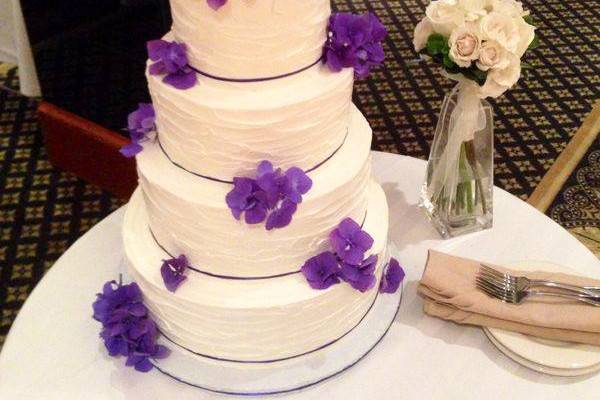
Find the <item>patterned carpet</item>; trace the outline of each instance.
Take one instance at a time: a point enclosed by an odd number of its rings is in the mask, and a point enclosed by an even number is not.
[[[583,159],[567,181],[549,209],[547,214],[582,242],[600,258],[600,138],[597,138],[595,143],[589,148]]]
[[[53,168],[47,160],[35,113],[37,101],[20,97],[14,90],[18,85],[16,70],[0,65],[0,131],[0,346],[20,307],[37,282],[67,248],[93,225],[122,203],[111,195]],[[530,0],[526,4],[539,24],[541,47],[533,52],[528,62],[535,66],[515,89],[493,103],[496,115],[496,184],[525,200],[567,144],[596,99],[600,99],[600,54],[599,11],[585,0]],[[426,158],[441,101],[452,85],[427,64],[417,62],[411,45],[413,27],[422,16],[427,0],[380,1],[358,0],[335,0],[337,10],[357,12],[374,11],[390,29],[390,36],[387,42],[388,57],[385,68],[377,71],[368,80],[357,83],[354,100],[368,118],[375,131],[373,148],[380,150]],[[583,226],[600,224],[599,204],[600,145],[596,141],[548,213],[577,235]],[[73,99],[92,90],[106,89],[74,86]],[[122,97],[124,104],[144,99],[132,98],[130,91]],[[593,240],[600,241],[600,237],[592,236]],[[129,71],[138,75],[142,71]]]

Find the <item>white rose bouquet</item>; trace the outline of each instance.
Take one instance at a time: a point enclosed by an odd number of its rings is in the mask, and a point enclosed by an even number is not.
[[[425,18],[419,22],[414,31],[414,46],[417,51],[432,58],[437,63],[441,65],[448,74],[455,75],[461,74],[465,78],[476,82],[480,87],[479,94],[480,98],[491,97],[498,97],[517,82],[521,74],[521,59],[528,48],[536,47],[538,42],[535,33],[535,28],[528,12],[523,10],[522,4],[515,0],[433,0],[427,8]]]
[[[416,26],[414,34],[414,46],[419,53],[429,57],[443,68],[445,75],[458,82],[454,90],[446,97],[440,114],[430,155],[421,204],[438,230],[446,237],[486,228],[492,226],[493,176],[493,115],[490,105],[484,99],[488,97],[497,97],[513,86],[521,76],[522,64],[521,60],[527,49],[537,46],[535,30],[529,13],[523,10],[522,4],[515,0],[433,0],[426,9],[426,16]]]

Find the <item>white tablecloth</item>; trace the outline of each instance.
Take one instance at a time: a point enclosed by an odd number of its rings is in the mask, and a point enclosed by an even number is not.
[[[494,229],[443,241],[418,210],[419,190],[425,171],[425,162],[416,159],[374,152],[374,173],[388,195],[391,219],[390,236],[398,246],[400,259],[407,273],[400,313],[388,334],[375,350],[360,363],[335,379],[301,392],[270,398],[278,400],[389,400],[403,399],[498,400],[567,400],[600,399],[600,375],[569,378],[553,377],[529,370],[506,357],[493,346],[480,328],[461,326],[423,315],[423,301],[416,295],[416,287],[423,271],[427,249],[432,248],[495,263],[508,263],[520,260],[544,260],[568,266],[587,276],[600,277],[600,264],[597,258],[571,235],[547,217],[517,198],[497,188],[494,193]],[[154,370],[148,374],[141,374],[123,366],[123,359],[110,359],[98,338],[99,326],[91,317],[91,302],[104,281],[114,279],[117,267],[122,259],[121,225],[124,212],[122,208],[92,229],[66,252],[35,289],[23,307],[11,330],[0,356],[0,399],[39,400],[127,400],[134,399],[219,400],[228,398],[178,383]]]

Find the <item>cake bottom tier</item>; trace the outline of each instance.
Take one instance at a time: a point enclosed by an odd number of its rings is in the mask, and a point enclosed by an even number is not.
[[[129,275],[138,283],[144,295],[144,300],[162,332],[169,341],[194,353],[219,360],[246,362],[266,362],[287,359],[320,349],[341,338],[358,325],[369,311],[378,294],[377,286],[363,294],[344,282],[323,290],[312,290],[301,273],[268,279],[223,279],[188,270],[186,280],[174,294],[165,288],[160,272],[162,260],[169,257],[155,242],[150,232],[142,194],[139,188],[129,202],[123,228],[125,249]],[[363,227],[375,240],[370,254],[379,254],[376,276],[380,278],[387,260],[388,207],[383,190],[376,182],[370,182],[367,215]]]

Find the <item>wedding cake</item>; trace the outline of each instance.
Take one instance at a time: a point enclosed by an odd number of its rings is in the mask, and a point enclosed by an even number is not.
[[[382,59],[380,42],[386,31],[373,15],[331,14],[330,0],[170,0],[173,19],[172,31],[161,40],[150,42],[147,76],[152,102],[130,116],[133,145],[123,153],[136,156],[139,184],[128,206],[123,228],[128,275],[136,282],[159,331],[174,345],[211,359],[248,363],[270,362],[292,358],[326,347],[358,326],[382,291],[382,276],[390,263],[387,253],[388,208],[383,190],[371,177],[370,151],[372,132],[366,119],[351,102],[354,76],[362,76]],[[347,54],[349,40],[362,40],[364,53]]]

